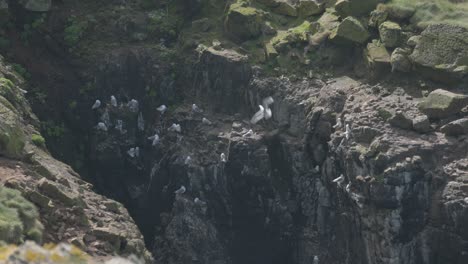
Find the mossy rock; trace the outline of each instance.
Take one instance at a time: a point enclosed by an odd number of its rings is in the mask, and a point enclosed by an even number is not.
[[[288,16],[294,17],[298,16],[298,12],[296,8],[293,4],[286,0],[277,0],[279,3],[279,5],[273,9],[273,12],[283,15]]]
[[[367,41],[370,35],[367,30],[362,24],[359,20],[353,17],[348,17],[343,20],[337,28],[332,32],[329,39],[337,43],[349,43],[349,42],[361,44]]]
[[[307,42],[309,35],[314,34],[312,24],[308,21],[304,21],[302,24],[296,27],[288,29],[287,31],[279,31],[277,35],[270,42],[274,49],[280,52],[287,50],[287,47],[294,44]]]
[[[380,38],[382,42],[386,47],[391,47],[389,48],[395,47],[400,43],[402,30],[399,24],[390,21],[386,21],[379,26],[379,30]]]
[[[23,197],[19,191],[0,186],[0,241],[3,241],[7,243],[20,243],[27,239],[34,240],[40,243],[42,240],[42,235],[43,227],[39,220],[39,213],[34,205]]]
[[[264,12],[258,9],[248,6],[244,1],[238,1],[230,6],[225,22],[225,29],[228,34],[233,37],[241,41],[243,41],[257,37],[261,34],[261,30],[263,22],[263,18]]]
[[[39,12],[44,12],[49,11],[52,5],[52,0],[19,0],[19,3],[26,9],[30,11]]]
[[[23,131],[19,127],[13,126],[15,127],[9,127],[8,125],[0,123],[0,154],[10,158],[21,158],[23,154],[23,150],[25,145],[25,140]]]

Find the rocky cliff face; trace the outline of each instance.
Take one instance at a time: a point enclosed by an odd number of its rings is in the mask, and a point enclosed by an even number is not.
[[[425,25],[418,12],[428,10],[427,3],[420,6],[378,5],[379,1],[220,1],[214,0],[164,3],[145,1],[85,1],[81,3],[42,1],[48,16],[41,19],[29,5],[8,3],[9,25],[1,34],[16,45],[9,50],[9,56],[26,65],[32,76],[26,84],[22,78],[12,79],[13,71],[5,70],[4,76],[14,83],[2,82],[2,88],[15,86],[27,88],[29,100],[42,122],[42,131],[53,154],[72,164],[92,185],[81,180],[71,168],[53,159],[45,150],[37,130],[39,123],[19,91],[2,94],[18,113],[9,115],[20,122],[16,127],[6,119],[1,124],[0,153],[7,158],[0,167],[0,175],[19,175],[5,182],[38,206],[46,242],[67,241],[94,255],[125,254],[146,255],[141,235],[122,205],[96,193],[121,201],[140,229],[156,263],[380,263],[461,263],[468,262],[468,193],[466,59],[468,46],[465,26],[454,23]],[[273,97],[272,118],[252,125],[250,119],[268,95]],[[30,44],[26,45],[16,31],[25,23],[36,28],[25,33]],[[11,159],[25,159],[15,168]],[[163,104],[169,106],[167,111],[156,110]],[[102,105],[91,109],[97,98]],[[436,4],[431,10],[442,12]]]

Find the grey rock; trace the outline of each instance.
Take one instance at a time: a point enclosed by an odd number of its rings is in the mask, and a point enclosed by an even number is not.
[[[19,0],[19,3],[26,9],[30,11],[39,12],[45,12],[50,10],[52,5],[52,0]]]
[[[451,115],[459,113],[462,109],[468,105],[468,96],[466,95],[458,94],[441,89],[437,89],[429,94],[419,105],[420,110],[426,114],[430,118],[445,118]]]
[[[399,128],[406,129],[411,129],[413,124],[412,120],[404,113],[400,111],[397,111],[388,121],[391,125]]]
[[[459,136],[464,134],[468,134],[468,118],[462,118],[449,123],[441,127],[441,132],[442,132],[448,136]]]
[[[426,133],[430,131],[431,129],[429,118],[425,115],[420,115],[422,116],[418,116],[413,119],[413,129],[418,132],[422,133]]]

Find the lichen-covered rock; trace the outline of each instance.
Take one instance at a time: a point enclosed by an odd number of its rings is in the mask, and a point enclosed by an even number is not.
[[[238,40],[243,41],[253,38],[258,37],[261,33],[263,12],[253,7],[248,6],[245,2],[239,1],[232,4],[229,9],[225,22],[225,28],[227,33]]]
[[[39,243],[42,241],[43,231],[43,227],[40,221],[38,211],[34,205],[23,197],[19,191],[0,186],[0,242],[13,243],[20,243],[27,239],[29,240],[33,240]]]
[[[441,89],[437,89],[429,94],[427,98],[422,101],[419,106],[422,112],[423,112],[431,118],[445,118],[451,115],[459,113],[462,109],[468,105],[468,96],[466,95],[458,94]]]
[[[410,51],[407,50],[402,48],[397,48],[392,52],[391,56],[390,61],[391,59],[392,72],[398,71],[403,72],[410,72],[412,69],[412,63],[410,59],[409,58]]]
[[[336,42],[349,42],[363,44],[370,36],[367,30],[362,24],[359,20],[353,17],[348,17],[342,21],[339,25],[336,30],[333,31],[329,38]]]
[[[39,12],[45,12],[50,10],[52,4],[52,0],[19,0],[19,3],[26,9],[30,11]]]
[[[380,38],[383,44],[387,47],[395,47],[399,44],[401,37],[401,33],[402,29],[401,28],[397,23],[389,21],[385,21],[387,22],[384,22],[379,26],[379,30]]]
[[[431,78],[438,80],[453,81],[453,77],[460,77],[468,75],[466,68],[468,65],[468,46],[467,42],[468,36],[468,29],[464,27],[450,24],[434,24],[428,26],[421,34],[421,36],[415,47],[413,52],[410,57],[419,71],[426,73]]]
[[[338,0],[335,5],[335,8],[338,13],[343,17],[352,16],[360,16],[366,14],[367,14],[371,11],[377,6],[378,2],[378,0]]]
[[[31,241],[29,241],[19,246],[9,245],[0,247],[0,259],[1,263],[8,264],[30,263],[39,264],[57,264],[61,263],[78,264],[142,264],[146,262],[134,256],[131,256],[127,258],[116,257],[110,258],[97,258],[92,257],[73,245],[62,243],[57,245],[51,244],[47,244],[42,247]]]

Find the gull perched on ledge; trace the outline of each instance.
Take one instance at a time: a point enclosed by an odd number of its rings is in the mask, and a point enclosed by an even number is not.
[[[222,163],[226,163],[227,162],[226,157],[227,156],[223,153],[221,153],[220,158],[220,159]]]
[[[139,106],[139,104],[137,100],[133,99],[129,102],[128,102],[127,106],[130,110],[130,111],[135,113],[138,112]]]
[[[348,140],[349,140],[351,136],[351,132],[352,133],[350,128],[348,123],[347,125],[346,123],[345,134],[344,132],[347,141]]]
[[[181,133],[181,126],[178,124],[173,123],[171,126],[171,127],[168,128],[168,131],[174,131],[180,133]]]
[[[206,118],[204,116],[202,119],[202,123],[206,125],[212,125],[212,122]]]
[[[113,107],[117,107],[117,100],[115,96],[113,94],[111,97],[111,104]]]
[[[202,113],[203,112],[196,104],[192,104],[192,111],[196,113]]]
[[[92,110],[98,109],[101,105],[101,101],[100,100],[96,100],[92,107]]]
[[[159,143],[160,139],[159,135],[157,134],[156,134],[153,136],[147,137],[149,138],[147,139],[152,141],[152,146],[156,146]]]
[[[269,106],[273,103],[274,103],[274,99],[270,96],[263,100],[263,105],[259,105],[259,111],[255,113],[250,122],[253,124],[255,124],[262,120],[263,119],[267,120],[271,118],[272,116],[272,112]]]
[[[341,187],[341,185],[344,181],[345,179],[343,174],[342,173],[339,177],[333,180],[334,183],[338,183],[336,184]]]
[[[338,117],[337,120],[336,124],[332,127],[335,129],[338,129],[342,127],[342,123],[341,118]]]
[[[106,127],[105,123],[101,122],[99,122],[96,127],[97,130],[99,130],[107,132],[107,125]]]
[[[176,195],[185,193],[186,191],[186,190],[185,186],[182,185],[179,189],[174,192]]]
[[[164,114],[167,109],[167,106],[163,104],[164,105],[162,105],[157,108],[157,112],[158,110],[161,114],[162,116]]]

